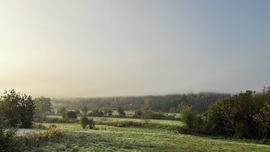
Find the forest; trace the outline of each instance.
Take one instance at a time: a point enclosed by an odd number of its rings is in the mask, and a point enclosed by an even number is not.
[[[206,92],[204,93],[199,93],[195,94],[195,93],[186,94],[164,95],[155,96],[155,95],[144,96],[132,97],[117,97],[95,98],[56,98],[52,99],[52,103],[55,109],[62,107],[66,107],[67,109],[78,110],[82,109],[83,107],[87,107],[91,110],[98,109],[102,109],[104,108],[116,110],[120,106],[126,110],[137,110],[141,109],[146,108],[150,109],[154,111],[171,112],[179,112],[182,106],[190,106],[194,109],[198,111],[205,111],[212,103],[221,98],[225,98],[230,96],[230,94],[224,93],[212,93]]]

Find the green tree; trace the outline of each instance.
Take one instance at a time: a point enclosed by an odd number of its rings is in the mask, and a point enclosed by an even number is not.
[[[256,111],[256,106],[253,106],[257,103],[255,101],[254,103],[253,92],[251,91],[246,91],[245,93],[241,93],[233,96],[229,98],[223,99],[218,100],[214,105],[210,107],[207,113],[207,118],[212,124],[212,131],[218,133],[222,132],[226,134],[227,135],[233,135],[234,138],[238,138],[249,137],[252,135],[252,129],[250,128],[255,128],[255,124],[252,117],[254,111]]]
[[[182,118],[181,118],[182,120],[186,125],[189,129],[196,130],[198,129],[199,125],[203,125],[198,122],[202,119],[200,119],[200,115],[196,112],[194,110],[193,111],[191,107],[186,107],[186,108],[182,110]]]
[[[53,106],[51,102],[51,99],[50,98],[42,97],[44,96],[36,98],[35,97],[34,101],[36,108],[35,107],[35,112],[34,117],[35,121],[39,122],[43,122],[46,118],[46,115],[49,114],[53,113]]]
[[[263,140],[262,139],[263,143],[267,138],[268,134],[270,130],[270,103],[265,103],[265,104],[260,110],[260,112],[253,115],[254,121],[258,124],[259,128],[260,136],[261,136]]]
[[[82,115],[81,119],[80,120],[82,128],[84,129],[88,126],[86,125],[89,125],[89,120],[87,116],[86,115]]]
[[[123,106],[118,106],[117,112],[118,110],[118,115],[121,117],[125,117],[126,115],[126,114],[123,108],[121,107]]]
[[[93,119],[93,118],[88,119],[86,110],[85,108],[83,114],[82,112],[82,116],[80,120],[80,122],[83,129],[84,127],[84,130],[87,126],[88,124],[89,128],[90,129],[94,129],[95,125],[95,123]]]
[[[32,99],[32,97],[25,94],[18,93],[13,90],[9,91],[5,91],[4,93],[4,96],[1,96],[0,105],[0,113],[8,122],[11,127],[16,127],[18,124],[20,127],[27,128],[28,128],[32,126],[33,117],[34,115],[35,105]]]
[[[87,115],[89,110],[88,107],[84,107],[81,111],[82,111],[82,115]]]
[[[231,135],[233,134],[233,130],[227,128],[228,124],[228,120],[225,118],[222,110],[222,106],[224,103],[226,99],[220,99],[218,100],[210,106],[206,114],[207,125],[208,130],[206,130],[210,133],[214,134],[227,135]]]
[[[108,108],[104,108],[103,110],[104,116],[108,116],[109,112],[109,109]]]
[[[53,113],[53,106],[51,102],[51,100],[52,99],[48,98],[42,96],[42,97],[35,98],[34,100],[36,107],[36,111],[40,113],[44,113],[48,114]]]
[[[108,111],[108,116],[112,116],[113,112],[110,108]]]
[[[253,103],[252,96],[253,91],[246,91],[245,93],[241,93],[238,95],[236,95],[231,98],[223,103],[221,109],[225,118],[229,123],[234,132],[234,138],[238,138],[247,137],[250,135],[249,132],[250,131],[249,128],[251,128],[252,119],[251,117],[253,109],[252,108],[252,101]]]
[[[64,120],[65,119],[67,118],[67,108],[66,107],[62,107],[57,110],[58,114],[60,114]]]

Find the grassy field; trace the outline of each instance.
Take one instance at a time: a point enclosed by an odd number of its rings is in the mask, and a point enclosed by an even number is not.
[[[144,127],[117,127],[101,125],[96,126],[97,130],[83,129],[81,128],[80,124],[56,124],[58,128],[66,132],[67,136],[62,139],[62,141],[56,142],[47,142],[32,148],[27,151],[49,152],[56,151],[82,152],[93,151],[106,151],[110,152],[117,151],[154,151],[152,152],[161,151],[189,152],[220,151],[218,152],[236,151],[240,152],[242,151],[249,152],[253,151],[264,152],[270,152],[270,145],[257,144],[253,141],[245,140],[237,140],[222,139],[207,137],[203,137],[188,135],[183,135],[176,132],[176,127],[182,125],[181,121],[159,120],[151,120],[152,124]],[[122,121],[127,119],[114,118],[108,118],[112,121]],[[128,119],[133,121],[142,121],[139,119]],[[103,118],[95,118],[95,120],[101,119]],[[44,124],[48,126],[52,124]]]

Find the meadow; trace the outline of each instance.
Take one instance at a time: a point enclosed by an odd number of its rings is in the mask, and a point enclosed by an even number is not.
[[[47,141],[36,146],[29,147],[26,151],[48,152],[59,151],[73,152],[104,151],[112,152],[115,151],[121,151],[125,152],[132,151],[151,151],[155,152],[159,151],[186,152],[193,152],[216,151],[220,152],[235,151],[244,151],[248,152],[251,151],[266,152],[270,151],[270,145],[266,144],[259,144],[259,141],[249,140],[233,140],[228,138],[220,137],[199,136],[179,134],[175,128],[184,124],[180,121],[164,120],[151,120],[149,124],[141,127],[120,127],[101,125],[96,125],[96,129],[83,129],[79,123],[54,123],[60,130],[64,131],[66,135],[60,140],[56,142]],[[114,121],[118,122],[125,121],[135,121],[139,122],[143,120],[139,119],[107,118],[105,120],[102,118],[93,118],[97,121]],[[48,127],[53,124],[50,123],[46,123],[42,124]]]

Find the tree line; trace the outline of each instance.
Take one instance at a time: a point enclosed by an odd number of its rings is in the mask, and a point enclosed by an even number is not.
[[[263,142],[270,137],[269,133],[270,131],[270,87],[265,87],[262,91],[257,93],[254,91],[248,90],[244,92],[239,93],[226,98],[222,98],[218,100],[211,105],[206,112],[200,113],[194,109],[190,107],[186,108],[183,112],[182,120],[186,123],[186,128],[179,128],[179,132],[188,132],[208,134],[217,135],[230,136],[234,138],[261,138]]]
[[[187,94],[165,95],[161,95],[157,96],[153,95],[136,97],[118,97],[96,98],[58,98],[52,99],[52,103],[55,109],[59,109],[61,107],[65,107],[68,109],[79,110],[85,107],[89,107],[90,110],[100,109],[104,109],[104,108],[116,110],[121,106],[124,110],[137,110],[141,109],[146,108],[150,109],[154,111],[173,112],[179,112],[183,106],[191,106],[198,111],[205,111],[212,103],[221,98],[229,97],[231,94],[221,93],[210,93],[204,92],[206,93],[199,93],[195,94],[193,93]]]

